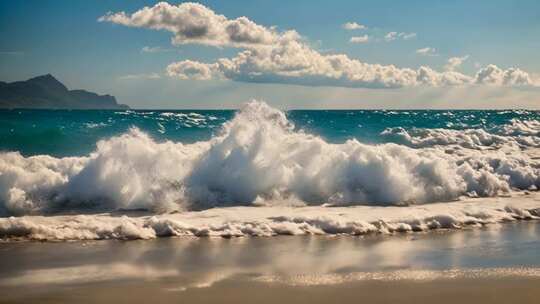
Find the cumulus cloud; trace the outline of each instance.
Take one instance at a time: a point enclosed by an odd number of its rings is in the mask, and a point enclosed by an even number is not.
[[[202,80],[223,79],[246,82],[282,83],[312,86],[330,86],[376,88],[388,88],[411,87],[422,85],[429,86],[463,85],[468,84],[523,85],[533,84],[528,74],[518,69],[502,70],[495,66],[489,66],[479,72],[474,78],[452,70],[438,72],[428,67],[422,67],[418,69],[402,68],[391,65],[369,64],[342,54],[324,54],[314,48],[294,30],[279,31],[274,27],[268,27],[257,24],[245,17],[229,19],[200,4],[192,3],[183,3],[176,6],[162,2],[150,7],[145,7],[131,14],[123,12],[107,14],[97,19],[102,22],[110,22],[127,26],[169,31],[173,34],[172,44],[199,44],[220,47],[235,47],[240,49],[238,54],[230,58],[222,58],[210,63],[201,62],[187,59],[172,63],[167,67],[166,74],[171,77]],[[388,41],[399,39],[410,39],[415,37],[416,33],[392,32],[385,35]],[[418,54],[433,55],[437,53],[434,48],[417,49]],[[370,38],[365,35],[351,38],[351,42],[356,43],[364,42]]]
[[[195,61],[187,60],[170,64],[167,68],[167,75],[172,77],[176,77],[182,79],[208,80],[214,78],[218,73],[217,69],[219,65],[215,64],[206,64]]]
[[[462,63],[468,59],[469,57],[469,55],[465,55],[467,56],[459,57],[453,57],[449,58],[447,63],[444,67],[445,70],[448,71],[453,71],[457,68],[462,65]]]
[[[501,69],[495,65],[491,64],[479,70],[476,75],[475,79],[475,83],[480,84],[496,85],[517,86],[538,85],[538,83],[533,82],[529,74],[517,68],[512,68],[505,70]]]
[[[415,70],[388,65],[368,64],[344,55],[323,55],[296,40],[284,44],[277,48],[266,48],[246,50],[231,58],[221,58],[217,62],[208,64],[186,60],[170,64],[167,70],[169,75],[179,77],[183,79],[194,78],[183,72],[185,66],[191,67],[197,79],[221,78],[245,82],[285,83],[316,86],[324,85],[348,87],[393,88],[422,85],[432,86],[461,85],[469,83],[473,80],[465,75],[455,72],[438,72],[426,67]],[[208,75],[200,78],[199,74]]]
[[[245,17],[241,17],[234,19],[228,19],[224,16],[218,14],[201,4],[195,3],[183,3],[175,6],[165,2],[161,2],[151,7],[145,7],[132,14],[128,14],[124,12],[113,13],[109,12],[97,20],[101,22],[109,22],[126,26],[168,31],[174,34],[172,41],[176,45],[192,43],[196,43],[217,46],[235,46],[240,47],[248,45],[266,45],[273,44],[278,39],[278,35],[274,29],[265,27],[257,24]]]
[[[367,27],[365,25],[359,24],[355,22],[348,22],[344,24],[343,23],[342,27],[347,30],[358,30],[367,29]]]
[[[473,79],[469,76],[456,72],[450,71],[441,73],[434,70],[428,67],[422,66],[417,71],[417,83],[430,86],[454,86],[470,84]]]
[[[388,33],[387,33],[384,38],[384,40],[388,42],[400,39],[405,40],[409,40],[414,38],[418,35],[415,33],[408,33],[402,32],[398,33],[398,32],[393,31]]]
[[[369,41],[369,39],[368,35],[362,35],[364,36],[359,36],[351,37],[350,40],[351,43],[365,43]]]
[[[416,50],[416,53],[420,55],[427,56],[438,56],[438,54],[435,48],[429,47],[424,47],[426,48],[421,48]]]

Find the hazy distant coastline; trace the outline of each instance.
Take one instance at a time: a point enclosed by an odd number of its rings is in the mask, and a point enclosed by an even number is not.
[[[110,95],[99,95],[95,93],[84,90],[70,90],[63,84],[50,74],[46,74],[32,78],[26,81],[8,82],[0,82],[0,108],[4,108],[12,109],[16,108],[35,109],[129,109],[128,105],[118,104],[115,97]]]

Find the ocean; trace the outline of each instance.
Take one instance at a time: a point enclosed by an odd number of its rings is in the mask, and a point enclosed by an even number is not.
[[[128,133],[134,127],[149,135],[155,142],[171,141],[185,143],[193,143],[199,141],[207,141],[219,134],[224,123],[233,119],[237,110],[128,110],[124,111],[110,110],[18,110],[0,110],[0,151],[20,152],[23,156],[46,155],[58,157],[87,155],[95,150],[97,141]],[[519,141],[522,136],[536,141],[524,146],[534,146],[539,143],[538,138],[540,130],[540,111],[514,110],[291,110],[283,112],[290,123],[294,124],[295,130],[319,136],[329,143],[343,143],[347,140],[354,139],[369,144],[393,143],[419,148],[414,139],[425,141],[424,146],[440,144],[457,144],[489,148],[497,148],[497,136],[506,136]],[[413,137],[412,141],[402,136],[389,136],[386,131],[400,131]],[[482,131],[487,132],[485,140]]]
[[[0,235],[1,239],[62,240],[126,239],[147,239],[170,236],[254,236],[339,234],[356,235],[480,227],[492,223],[539,218],[540,212],[537,191],[540,186],[540,111],[515,110],[279,110],[263,102],[251,101],[238,110],[97,110],[93,111],[43,110],[0,110]]]

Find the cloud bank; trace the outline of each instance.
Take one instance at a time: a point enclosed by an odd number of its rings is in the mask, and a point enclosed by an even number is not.
[[[231,58],[221,58],[209,64],[188,59],[172,63],[165,69],[168,76],[183,79],[194,79],[199,80],[222,79],[244,82],[281,83],[311,86],[327,86],[369,88],[394,88],[424,86],[493,85],[500,86],[529,86],[538,85],[527,72],[514,68],[504,70],[494,65],[489,65],[481,69],[473,76],[468,76],[455,71],[454,68],[439,72],[424,66],[417,69],[402,68],[391,65],[385,65],[366,63],[343,54],[323,54],[311,47],[307,41],[294,30],[280,31],[275,27],[269,27],[257,24],[246,17],[229,19],[200,4],[194,3],[184,3],[176,5],[161,2],[151,7],[145,7],[131,14],[123,12],[114,13],[110,12],[97,20],[101,22],[109,22],[126,26],[168,31],[173,34],[172,41],[173,45],[198,44],[219,47],[232,47],[240,49],[238,54]],[[389,32],[384,39],[390,41],[398,39],[408,40],[415,37],[416,33],[405,33]],[[354,23],[346,23],[344,29],[360,29],[361,25]],[[364,42],[365,36],[351,38],[351,42]]]

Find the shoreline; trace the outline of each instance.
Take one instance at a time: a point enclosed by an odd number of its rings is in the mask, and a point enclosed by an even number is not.
[[[219,237],[223,238],[246,237],[269,237],[283,235],[348,235],[355,236],[377,234],[390,235],[404,233],[483,227],[490,224],[540,219],[540,192],[518,192],[509,197],[474,198],[460,201],[406,206],[360,206],[338,207],[311,206],[301,207],[280,206],[228,207],[168,214],[153,214],[146,212],[118,212],[95,214],[28,216],[0,218],[0,238],[2,243],[25,240],[34,241],[75,241],[116,239],[123,240],[153,239],[167,237]]]

